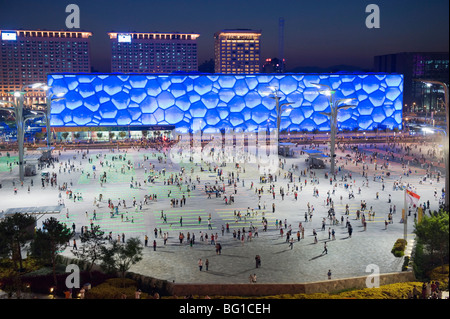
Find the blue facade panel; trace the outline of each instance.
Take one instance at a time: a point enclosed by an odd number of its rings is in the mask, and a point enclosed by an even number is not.
[[[260,129],[275,129],[277,120],[275,101],[271,96],[272,88],[277,88],[281,104],[288,102],[293,103],[281,111],[280,130],[301,131],[330,131],[330,122],[327,116],[320,113],[330,111],[329,97],[312,84],[322,84],[331,87],[335,92],[335,99],[355,98],[355,108],[340,111],[338,118],[338,129],[357,130],[372,130],[378,128],[402,129],[403,75],[395,74],[363,74],[343,73],[339,74],[261,74],[248,75],[186,74],[157,75],[151,74],[52,74],[48,76],[48,84],[51,88],[51,93],[65,93],[65,99],[52,102],[51,119],[51,126],[111,126],[174,125],[178,131],[183,132],[202,130],[206,132],[217,132],[221,130],[252,131]]]

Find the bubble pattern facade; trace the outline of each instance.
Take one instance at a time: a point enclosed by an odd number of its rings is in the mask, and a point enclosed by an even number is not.
[[[132,74],[52,74],[48,76],[48,84],[51,88],[51,93],[63,93],[65,99],[53,102],[51,106],[51,126],[130,126],[175,125],[177,131],[183,133],[191,131],[217,132],[223,129],[250,132],[263,129],[275,129],[277,120],[275,99],[271,98],[272,88],[277,87],[281,105],[286,102],[294,103],[281,112],[280,130],[285,131],[330,131],[330,122],[327,116],[320,113],[330,111],[329,97],[312,85],[321,84],[330,86],[335,92],[336,99],[347,98],[357,98],[357,104],[355,108],[340,111],[338,118],[338,129],[357,130],[371,130],[379,128],[402,129],[403,75],[397,74],[346,74],[261,74],[243,75],[191,74],[152,75]]]

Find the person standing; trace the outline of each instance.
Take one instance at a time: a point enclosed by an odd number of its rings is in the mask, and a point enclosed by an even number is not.
[[[200,272],[201,270],[202,272],[203,263],[202,259],[199,259],[198,264]]]
[[[330,269],[327,274],[328,275],[328,279],[331,279],[331,276],[332,274]]]
[[[209,260],[207,259],[206,258],[205,263],[206,271],[208,271],[209,267]]]
[[[261,259],[259,255],[256,255],[255,258],[256,268],[259,268],[261,264]]]
[[[153,242],[153,250],[156,251],[156,248],[157,244],[155,239]]]
[[[135,299],[140,299],[141,297],[141,290],[139,289],[138,288],[135,292]]]
[[[148,243],[148,237],[149,236],[145,235],[144,244],[145,242],[145,247],[147,247]]]

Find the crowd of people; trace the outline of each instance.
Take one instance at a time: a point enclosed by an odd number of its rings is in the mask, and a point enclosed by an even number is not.
[[[188,144],[176,144],[172,148],[155,148],[136,146],[131,148],[103,150],[77,150],[72,158],[65,150],[59,151],[52,162],[47,165],[50,175],[41,177],[42,187],[53,187],[58,193],[58,204],[64,204],[63,193],[66,201],[76,202],[86,200],[87,196],[74,187],[77,175],[99,186],[101,191],[88,197],[94,198],[92,210],[85,212],[85,218],[79,218],[71,225],[77,233],[101,223],[97,218],[100,211],[107,212],[111,219],[120,218],[122,222],[134,223],[134,217],[127,214],[132,211],[139,212],[152,211],[156,203],[163,206],[160,219],[165,229],[149,228],[148,232],[139,234],[147,247],[153,230],[153,251],[160,245],[178,245],[192,248],[199,244],[210,244],[218,256],[232,239],[243,247],[248,242],[259,240],[261,234],[277,234],[290,250],[294,250],[294,243],[305,241],[305,233],[310,236],[312,244],[318,244],[321,238],[324,245],[320,250],[324,254],[329,254],[327,242],[336,240],[338,227],[345,230],[347,238],[351,238],[355,223],[360,222],[365,232],[370,227],[386,228],[396,220],[400,223],[401,217],[397,212],[399,208],[392,204],[391,197],[402,193],[404,188],[413,189],[422,182],[436,187],[434,203],[427,200],[409,208],[409,214],[415,217],[420,206],[428,213],[437,208],[443,197],[445,189],[437,190],[442,175],[435,165],[440,163],[440,153],[436,148],[418,144],[410,145],[397,143],[388,145],[340,145],[335,173],[310,167],[307,162],[289,164],[286,158],[280,158],[277,164],[278,172],[264,173],[252,163],[244,151],[236,153],[234,163],[224,164],[220,150],[210,153],[207,161],[196,161]],[[202,206],[203,200],[220,202],[234,212],[231,224],[210,213],[204,220],[198,215],[198,225],[205,228],[200,230],[192,229],[183,221],[189,217],[180,213],[176,220],[163,212],[169,209]],[[129,196],[126,189],[116,198],[103,196],[115,181],[129,183],[129,188],[141,190],[142,197]],[[376,197],[369,200],[384,200],[383,209],[367,206],[368,195],[373,193],[374,184],[377,188]],[[125,241],[125,234],[111,229],[108,236],[109,240]],[[289,220],[278,216],[288,200],[292,202]],[[323,205],[311,204],[307,199],[311,197],[323,201]],[[71,214],[80,215],[80,211],[66,209],[66,220]],[[183,156],[185,165],[177,165],[176,156]],[[386,222],[367,226],[377,218],[382,218]],[[298,147],[297,154],[302,156],[307,147]],[[419,157],[419,164],[409,160],[409,156]],[[166,186],[167,194],[161,195],[161,186]],[[416,183],[411,183],[410,175],[417,176]],[[394,170],[392,166],[396,161],[400,169]],[[171,229],[176,227],[186,229],[179,232]],[[234,209],[245,204],[247,209]],[[360,195],[364,199],[356,200],[355,195]],[[325,154],[329,150],[325,147],[321,149]],[[133,158],[127,153],[139,154]],[[189,198],[196,193],[196,199]]]

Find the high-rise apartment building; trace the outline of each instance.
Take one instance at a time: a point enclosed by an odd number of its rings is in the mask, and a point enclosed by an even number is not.
[[[244,29],[238,29],[234,30],[224,30],[214,33],[215,44],[214,48],[215,60],[215,73],[230,74],[251,74],[260,72],[260,41],[261,31],[257,31]]]
[[[406,112],[428,112],[426,113],[443,111],[443,88],[439,86],[428,86],[418,80],[431,80],[440,81],[449,84],[449,52],[404,52],[400,53],[383,55],[374,57],[374,72],[399,73],[404,75],[404,104]]]
[[[189,72],[198,70],[197,45],[197,38],[201,35],[193,33],[173,33],[153,32],[141,33],[133,32],[129,33],[111,32],[109,34],[111,45],[111,72],[128,73],[170,73],[178,71],[182,71]]]
[[[20,30],[0,30],[0,45],[1,49],[0,70],[0,95],[4,100],[12,97],[7,93],[10,92],[20,90],[23,86],[39,82],[47,83],[47,76],[49,73],[62,72],[78,73],[91,72],[90,49],[90,42],[91,32],[77,31]],[[45,94],[42,90],[41,92],[32,92],[27,95],[25,103],[29,104],[36,103],[44,103]]]

